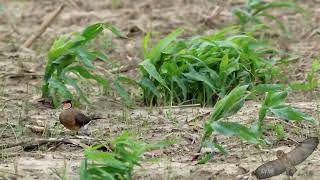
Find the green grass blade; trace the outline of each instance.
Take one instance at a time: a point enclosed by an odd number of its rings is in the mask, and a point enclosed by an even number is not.
[[[282,119],[287,120],[300,121],[305,120],[317,125],[319,124],[319,121],[308,115],[304,113],[300,112],[295,109],[288,106],[282,105],[278,105],[280,106],[272,106],[274,107],[270,108],[270,111],[278,117]]]
[[[80,97],[80,99],[84,101],[88,104],[90,104],[90,103],[86,95],[85,95],[81,89],[78,85],[76,81],[77,80],[69,77],[65,77],[64,79],[66,83],[67,83],[74,87],[77,93]]]
[[[95,75],[91,74],[88,70],[81,66],[77,65],[75,66],[70,66],[65,69],[66,72],[73,72],[80,75],[85,78],[88,79],[92,79],[98,82],[99,84],[104,86],[108,84],[108,81],[100,76],[99,75]]]
[[[226,136],[236,136],[249,142],[250,143],[255,144],[259,144],[260,142],[258,138],[257,140],[257,135],[254,133],[248,128],[247,127],[235,122],[234,122],[215,121],[211,124],[211,125],[213,129],[217,132]]]
[[[153,64],[154,64],[158,61],[161,54],[167,47],[169,45],[175,40],[176,40],[178,36],[182,34],[183,30],[183,29],[180,28],[171,33],[167,36],[161,40],[151,49],[149,53],[147,53],[148,55],[147,59],[150,59]]]
[[[77,52],[78,59],[87,67],[93,69],[95,69],[94,65],[92,64],[92,60],[93,61],[96,59],[96,55],[91,53],[83,48],[80,48]]]
[[[177,84],[182,91],[183,97],[185,102],[187,99],[187,89],[185,85],[185,83],[182,79],[177,76],[173,76],[172,80],[177,83]]]
[[[255,15],[268,9],[277,8],[287,8],[295,10],[295,11],[300,13],[304,13],[304,9],[298,6],[297,4],[289,2],[270,2],[263,4],[261,7],[257,8],[257,10],[252,14]]]
[[[209,87],[210,87],[211,90],[215,91],[215,89],[212,83],[211,84],[211,80],[205,75],[199,73],[195,71],[191,71],[187,73],[183,73],[183,76],[187,78],[187,79],[194,80],[199,82],[203,82],[205,84]]]
[[[61,94],[71,100],[73,99],[73,95],[71,93],[65,85],[64,83],[52,78],[48,81],[49,85],[49,88],[56,88],[59,92],[60,90]]]
[[[276,22],[282,31],[288,34],[289,32],[289,30],[288,29],[280,19],[270,14],[264,13],[260,13],[259,16],[262,16],[267,18]]]
[[[115,82],[114,83],[116,89],[123,101],[124,103],[125,101],[126,106],[130,106],[132,103],[130,96],[123,86],[120,84],[121,78],[117,78]]]
[[[145,37],[144,36],[143,46],[143,50],[144,58],[147,59],[150,57],[149,52],[149,42],[151,35],[151,34],[149,31]]]
[[[154,95],[158,97],[159,99],[161,96],[161,95],[159,91],[154,84],[154,83],[147,78],[143,78],[142,80],[138,81],[138,84],[144,88],[145,88],[152,92],[153,94]]]
[[[126,36],[119,30],[114,26],[113,25],[109,23],[105,23],[104,26],[104,27],[108,29],[112,32],[113,32],[113,35],[114,33],[117,37],[126,38]]]
[[[81,34],[86,40],[86,41],[90,40],[94,38],[100,33],[103,31],[105,24],[103,23],[97,23],[92,25],[91,25],[87,27],[83,30]]]
[[[255,86],[252,91],[259,92],[272,92],[280,90],[284,90],[286,87],[286,85],[282,84],[259,84]]]
[[[161,76],[158,72],[156,68],[149,60],[146,60],[144,61],[139,64],[140,68],[142,68],[146,71],[148,72],[149,76],[155,79],[164,87],[169,91],[170,91],[170,90],[167,85],[166,82]]]
[[[210,121],[216,121],[222,118],[225,118],[234,114],[239,111],[242,106],[243,106],[245,99],[249,96],[249,92],[247,90],[248,86],[246,85],[242,86],[239,86],[235,88],[226,96],[217,102],[214,107],[212,114],[209,120]]]

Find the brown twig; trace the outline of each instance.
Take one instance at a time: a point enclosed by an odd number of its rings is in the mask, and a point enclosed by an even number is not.
[[[25,41],[21,47],[22,48],[29,48],[34,41],[43,34],[43,33],[49,25],[57,16],[62,10],[64,8],[64,4],[60,6],[56,9],[56,10],[44,17],[44,19],[38,30],[37,29],[36,33],[31,36]]]
[[[18,174],[12,172],[1,170],[0,171],[1,173],[8,174],[15,176],[21,177],[21,178],[25,176]],[[0,177],[1,177],[1,176],[0,175]]]
[[[28,76],[36,76],[41,77],[45,75],[41,73],[18,73],[6,72],[2,72],[1,74],[0,72],[0,77],[5,77],[9,76],[7,77],[12,78],[23,77]]]
[[[32,125],[25,125],[25,127],[29,128],[32,132],[37,133],[41,133],[45,132],[46,128],[44,127]],[[48,130],[49,132],[49,129]]]
[[[109,72],[113,74],[115,74],[127,72],[138,67],[138,65],[136,64],[128,64],[130,65],[125,65],[117,68],[111,69]]]
[[[28,140],[16,143],[0,145],[0,149],[6,149],[18,146],[22,146],[24,149],[25,150],[30,150],[34,149],[39,146],[47,144],[60,144],[58,143],[65,144],[71,144],[85,148],[89,146],[85,144],[91,144],[96,141],[95,140],[91,140],[75,138],[71,139],[67,138],[51,138],[47,139],[38,139]],[[82,143],[81,140],[87,142]]]
[[[187,120],[187,122],[191,122],[199,118],[202,118],[210,114],[211,112],[210,110],[209,112],[205,112],[194,117],[189,120]]]

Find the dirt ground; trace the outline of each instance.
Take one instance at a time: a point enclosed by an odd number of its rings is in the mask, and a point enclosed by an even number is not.
[[[0,134],[1,138],[0,179],[63,179],[79,179],[78,174],[79,163],[83,158],[83,148],[73,145],[48,146],[33,150],[25,151],[19,146],[4,149],[3,146],[37,138],[51,138],[74,137],[69,131],[64,129],[58,122],[58,117],[61,110],[41,107],[34,102],[42,95],[40,91],[46,59],[46,54],[54,39],[60,35],[82,30],[86,25],[96,22],[111,22],[128,36],[127,40],[113,39],[114,45],[105,51],[116,65],[136,64],[142,61],[142,42],[145,33],[151,31],[155,40],[181,26],[186,30],[184,36],[208,34],[236,22],[232,14],[232,9],[240,4],[242,0],[133,0],[96,0],[92,1],[76,0],[31,0],[27,1],[15,0],[0,0]],[[260,150],[233,137],[215,136],[222,145],[231,152],[229,156],[218,155],[206,165],[196,165],[192,158],[196,153],[203,130],[203,124],[212,108],[203,108],[196,105],[189,107],[143,107],[137,102],[136,108],[128,109],[123,107],[119,98],[113,93],[104,96],[98,89],[83,86],[89,93],[94,106],[89,108],[81,107],[86,114],[92,112],[101,114],[108,118],[90,123],[86,133],[93,139],[110,140],[125,130],[133,132],[139,140],[147,142],[157,142],[163,140],[174,140],[178,143],[159,150],[146,153],[142,167],[136,167],[134,175],[134,179],[236,179],[248,171],[252,171],[262,163],[275,158],[275,153],[278,149],[289,151],[298,142],[309,136],[320,136],[318,127],[282,121],[271,117],[267,117],[267,122],[283,123],[288,135],[284,140],[278,141],[269,130],[265,135],[272,145]],[[313,59],[319,56],[319,46],[320,0],[300,0],[296,2],[308,10],[308,17],[288,11],[278,10],[274,12],[284,20],[290,29],[290,39],[275,34],[272,40],[277,47],[298,56],[293,60],[283,68],[289,81],[303,81]],[[318,88],[311,92],[292,92],[289,97],[291,105],[319,119]],[[306,161],[297,167],[298,171],[292,179],[318,179],[320,175],[320,151],[316,150]],[[65,2],[65,8],[40,37],[33,42],[30,48],[19,48],[27,39],[36,32],[46,15],[58,7]],[[245,124],[252,123],[258,116],[259,104],[249,100],[243,110],[230,119]],[[133,69],[125,73],[132,77],[139,77],[137,70]],[[45,127],[45,131],[35,132],[34,127]],[[284,174],[270,179],[288,179]],[[98,63],[102,69],[111,68],[107,65]]]

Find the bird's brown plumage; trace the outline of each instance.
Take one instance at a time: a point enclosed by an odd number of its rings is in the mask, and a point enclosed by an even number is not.
[[[66,110],[60,114],[59,119],[60,122],[67,128],[71,130],[77,131],[82,127],[87,124],[91,121],[91,118],[90,118],[85,115],[80,111],[76,109],[68,109]]]
[[[276,160],[270,161],[258,167],[252,174],[256,176],[257,178],[262,179],[268,178],[274,176],[282,174],[284,172],[286,172],[288,176],[293,176],[293,175],[296,171],[295,166],[301,163],[309,157],[317,147],[319,143],[319,139],[316,137],[310,137],[305,140],[296,146],[293,150],[288,153],[287,154],[282,151],[278,151],[277,153],[278,159]]]

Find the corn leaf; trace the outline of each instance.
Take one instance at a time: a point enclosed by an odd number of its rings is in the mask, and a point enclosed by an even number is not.
[[[226,136],[236,136],[249,142],[250,143],[255,144],[259,144],[260,142],[258,138],[257,140],[257,135],[254,133],[248,128],[247,127],[235,122],[234,122],[215,121],[211,124],[211,125],[213,129],[217,132]]]
[[[154,64],[158,61],[161,54],[168,46],[169,45],[175,40],[176,40],[178,36],[182,34],[183,30],[184,29],[177,29],[161,40],[152,48],[151,49],[147,54],[148,55],[146,59],[150,59],[153,64]]]
[[[300,121],[305,120],[318,125],[319,123],[319,121],[310,116],[295,109],[291,107],[283,105],[278,105],[280,106],[274,106],[270,108],[270,111],[278,117],[282,119],[287,120]]]
[[[148,60],[146,60],[142,62],[138,65],[142,68],[147,71],[150,76],[158,81],[162,86],[166,88],[170,91],[170,90],[167,85],[163,78],[160,75],[153,64]]]
[[[77,93],[83,101],[84,101],[89,104],[90,104],[90,103],[86,96],[78,85],[76,81],[76,79],[68,77],[65,77],[64,79],[66,83],[67,83],[74,87]]]

